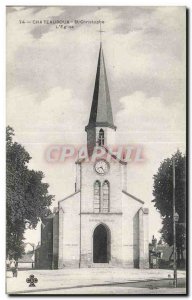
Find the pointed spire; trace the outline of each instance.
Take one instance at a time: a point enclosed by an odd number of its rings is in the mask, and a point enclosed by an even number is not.
[[[111,104],[109,90],[106,72],[104,58],[102,46],[102,43],[100,43],[100,47],[98,60],[96,77],[91,110],[89,121],[89,122],[85,129],[86,131],[88,128],[97,127],[109,127],[116,130],[116,127],[113,122],[113,117]]]

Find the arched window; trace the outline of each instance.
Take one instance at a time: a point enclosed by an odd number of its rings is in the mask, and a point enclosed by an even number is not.
[[[103,146],[104,144],[104,130],[102,129],[100,129],[99,134],[98,144],[99,146]]]
[[[94,199],[93,208],[95,213],[99,213],[100,211],[100,204],[101,200],[100,202],[101,198],[100,200],[101,196],[101,184],[99,180],[97,180],[96,182],[95,180],[94,187]]]
[[[101,211],[104,212],[109,212],[110,192],[110,186],[108,181],[106,180],[105,180],[102,187],[102,204]]]

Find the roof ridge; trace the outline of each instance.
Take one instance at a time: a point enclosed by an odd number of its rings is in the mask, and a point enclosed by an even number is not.
[[[62,199],[58,201],[59,203],[65,200],[66,200],[76,194],[80,192],[80,190],[77,191]]]
[[[124,190],[121,191],[124,193],[135,200],[143,204],[145,203],[145,202],[131,194]]]

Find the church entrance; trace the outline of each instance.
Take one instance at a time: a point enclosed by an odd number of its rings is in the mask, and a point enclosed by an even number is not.
[[[93,235],[93,262],[96,263],[109,263],[110,257],[110,234],[109,230],[105,225],[101,224],[95,228]]]

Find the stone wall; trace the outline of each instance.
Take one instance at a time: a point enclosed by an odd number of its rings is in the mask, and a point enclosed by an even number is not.
[[[53,220],[53,257],[52,268],[54,269],[58,269],[58,256],[59,240],[59,213],[57,212],[54,217]]]
[[[106,227],[109,233],[110,243],[110,256],[111,258],[110,265],[121,265],[122,259],[122,213],[116,213],[96,214],[91,213],[91,214],[81,214],[82,221],[81,232],[82,232],[81,237],[81,267],[89,267],[94,264],[93,259],[93,236],[95,228],[102,223]]]
[[[79,267],[80,245],[80,217],[79,213],[80,209],[80,192],[77,192],[72,196],[65,200],[59,202],[59,264],[58,268],[73,267]]]
[[[110,163],[110,170],[108,174],[102,176],[97,174],[94,170],[94,163],[88,163],[84,162],[77,166],[79,176],[81,173],[81,180],[78,185],[81,191],[77,191],[66,199],[59,202],[59,268],[93,267],[98,265],[93,262],[93,236],[94,230],[100,223],[107,227],[110,233],[110,262],[107,266],[133,268],[133,267],[148,268],[148,210],[143,207],[143,202],[135,197],[131,196],[126,192],[122,192],[122,188],[126,188],[126,178],[127,176],[126,167],[116,162]],[[98,179],[102,183],[107,179],[110,184],[110,209],[108,213],[94,213],[93,208],[94,182]]]
[[[148,214],[149,212],[147,208],[141,208],[139,211],[139,268],[149,268],[149,247],[148,230]]]
[[[123,224],[122,222],[123,232],[122,248],[123,254],[123,262],[126,266],[131,267],[139,267],[139,216],[138,211],[140,208],[142,204],[134,199],[130,197],[126,194],[122,192],[123,200]]]
[[[81,182],[82,184],[81,189],[82,193],[82,197],[81,199],[82,203],[81,208],[81,212],[87,212],[92,213],[93,211],[93,195],[94,191],[93,187],[96,180],[100,180],[102,186],[102,183],[106,180],[108,180],[110,184],[110,212],[115,212],[113,213],[122,212],[122,204],[121,200],[122,188],[122,174],[121,169],[122,165],[116,162],[114,162],[110,163],[110,168],[109,173],[103,176],[97,174],[94,170],[94,163],[86,163],[86,162],[82,164],[82,172],[81,170],[82,178]]]

